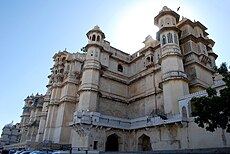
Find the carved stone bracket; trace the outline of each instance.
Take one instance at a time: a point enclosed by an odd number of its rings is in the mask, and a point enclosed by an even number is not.
[[[83,137],[89,135],[89,134],[91,130],[90,131],[90,126],[84,125],[74,125],[73,128],[78,134],[79,136]]]

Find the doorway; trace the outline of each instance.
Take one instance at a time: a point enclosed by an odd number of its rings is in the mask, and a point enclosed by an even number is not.
[[[119,142],[118,141],[119,137],[115,134],[111,134],[113,135],[109,135],[107,138],[106,144],[105,151],[119,151]]]
[[[150,139],[150,137],[144,134],[143,135],[139,137],[138,142],[138,150],[141,151],[151,151],[152,149]]]

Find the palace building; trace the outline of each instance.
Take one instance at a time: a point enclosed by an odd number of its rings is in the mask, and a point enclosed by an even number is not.
[[[71,144],[72,149],[79,150],[86,149],[90,151],[144,151],[186,149],[230,147],[230,135],[223,130],[219,129],[212,133],[198,127],[191,114],[192,110],[191,98],[207,95],[205,89],[211,86],[219,90],[224,88],[224,82],[216,78],[213,70],[217,56],[213,50],[214,41],[208,37],[207,29],[203,24],[198,21],[192,21],[183,17],[181,20],[179,14],[165,6],[154,19],[154,23],[159,29],[155,39],[150,36],[145,37],[143,48],[131,55],[124,52],[110,45],[109,41],[105,40],[106,34],[97,26],[87,32],[88,43],[86,44],[84,53],[71,53],[66,51],[58,52],[53,56],[54,64],[48,77],[47,94],[31,96],[25,99],[25,106],[21,118],[21,142],[32,141],[37,144],[46,141],[61,144]]]

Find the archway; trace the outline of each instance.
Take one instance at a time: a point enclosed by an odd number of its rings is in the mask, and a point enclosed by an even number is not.
[[[118,142],[119,137],[115,134],[113,134],[107,137],[106,145],[105,150],[106,151],[119,151],[119,140]]]
[[[138,151],[151,151],[152,149],[150,139],[150,137],[144,134],[140,137],[139,136],[138,143]]]

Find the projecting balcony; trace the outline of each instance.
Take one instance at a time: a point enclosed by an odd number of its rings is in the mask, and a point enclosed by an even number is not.
[[[115,117],[111,116],[103,115],[97,112],[95,112],[85,111],[81,112],[78,111],[74,113],[74,118],[72,123],[69,124],[73,127],[76,125],[92,125],[96,127],[103,127],[119,129],[128,130],[140,129],[148,127],[152,127],[161,125],[165,125],[171,123],[179,123],[181,122],[181,118],[180,114],[177,114],[167,118],[168,119],[161,119],[163,118],[159,116],[155,117],[146,116],[138,118],[132,119],[128,119]]]

